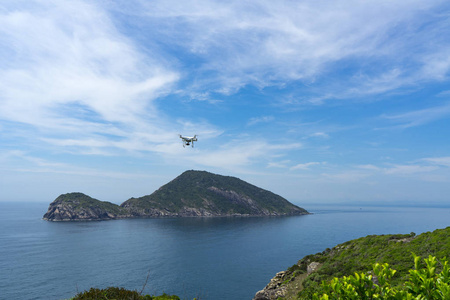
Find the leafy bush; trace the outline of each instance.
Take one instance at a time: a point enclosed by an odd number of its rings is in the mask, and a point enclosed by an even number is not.
[[[450,268],[446,259],[441,262],[442,268],[440,273],[436,273],[437,263],[437,259],[431,255],[426,259],[424,259],[425,265],[420,264],[420,256],[414,256],[414,269],[409,270],[409,278],[404,284],[396,286],[392,284],[392,278],[396,272],[396,270],[391,269],[387,263],[382,264],[376,263],[373,268],[373,274],[358,273],[340,278],[335,278],[328,282],[323,282],[321,289],[312,296],[312,300],[338,300],[381,299],[389,300],[402,299],[421,299],[425,300],[440,299],[450,299]]]
[[[428,232],[417,235],[413,232],[409,234],[381,235],[370,235],[340,244],[327,251],[307,256],[300,260],[297,264],[302,267],[308,265],[312,262],[319,262],[323,264],[316,272],[309,275],[302,283],[302,288],[298,290],[299,294],[306,299],[311,299],[312,295],[320,289],[320,282],[324,281],[329,281],[334,277],[339,277],[352,275],[356,272],[364,272],[371,269],[375,263],[387,263],[397,271],[392,280],[392,285],[398,285],[408,280],[409,270],[415,267],[412,259],[411,252],[423,257],[434,256],[440,259],[448,256],[450,252],[450,227],[443,229],[438,229],[432,232]]]
[[[109,300],[113,299],[120,300],[180,300],[179,296],[163,294],[159,296],[141,295],[136,291],[127,290],[123,288],[114,287],[110,287],[105,289],[92,288],[88,291],[83,292],[76,295],[72,300]]]

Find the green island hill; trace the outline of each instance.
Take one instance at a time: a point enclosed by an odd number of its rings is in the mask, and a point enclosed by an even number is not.
[[[48,210],[43,217],[44,220],[53,221],[90,221],[150,217],[209,217],[232,216],[288,216],[309,214],[306,210],[291,203],[284,198],[269,191],[260,188],[235,177],[218,175],[204,171],[197,171],[191,170],[183,173],[151,194],[137,198],[131,198],[124,202],[120,206],[109,202],[97,200],[82,193],[68,193],[59,196],[50,204]]]

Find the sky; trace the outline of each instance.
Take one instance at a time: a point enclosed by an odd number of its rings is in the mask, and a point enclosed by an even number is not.
[[[299,206],[318,204],[449,205],[450,190],[450,2],[443,0],[413,0],[395,1],[373,0],[294,0],[184,1],[162,0],[2,0],[0,6],[0,201],[32,201],[51,202],[62,193],[81,192],[100,200],[120,203],[130,198],[148,195],[186,170],[201,170],[239,178],[280,195]],[[183,147],[178,135],[199,135],[194,147]]]

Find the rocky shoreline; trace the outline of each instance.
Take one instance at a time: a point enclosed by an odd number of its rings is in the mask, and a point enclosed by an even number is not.
[[[84,221],[102,221],[120,219],[145,218],[167,218],[190,217],[275,217],[293,215],[297,214],[270,213],[264,212],[265,213],[251,214],[231,213],[225,214],[203,209],[186,207],[177,212],[172,212],[165,209],[153,209],[141,210],[130,207],[117,205],[112,203],[99,201],[81,193],[70,193],[61,195],[50,204],[48,210],[43,216],[43,220],[57,222]],[[72,195],[81,195],[89,199],[94,203],[89,205],[83,204],[75,199],[74,200],[60,199],[65,197],[69,197]],[[100,205],[96,205],[96,201],[108,204],[112,209],[105,208]]]
[[[283,299],[290,293],[298,293],[302,288],[302,283],[305,278],[309,275],[314,272],[319,268],[321,264],[317,262],[310,262],[307,266],[307,272],[301,276],[293,276],[290,272],[286,271],[282,271],[277,273],[270,281],[263,290],[258,291],[254,296],[253,300],[272,300]],[[287,282],[291,283],[289,285],[285,284]]]

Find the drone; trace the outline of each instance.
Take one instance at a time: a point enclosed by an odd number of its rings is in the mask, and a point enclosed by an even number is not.
[[[182,139],[183,147],[188,146],[192,144],[192,147],[194,147],[194,141],[197,141],[197,135],[195,135],[192,137],[188,137],[182,136],[180,133],[179,137]]]

